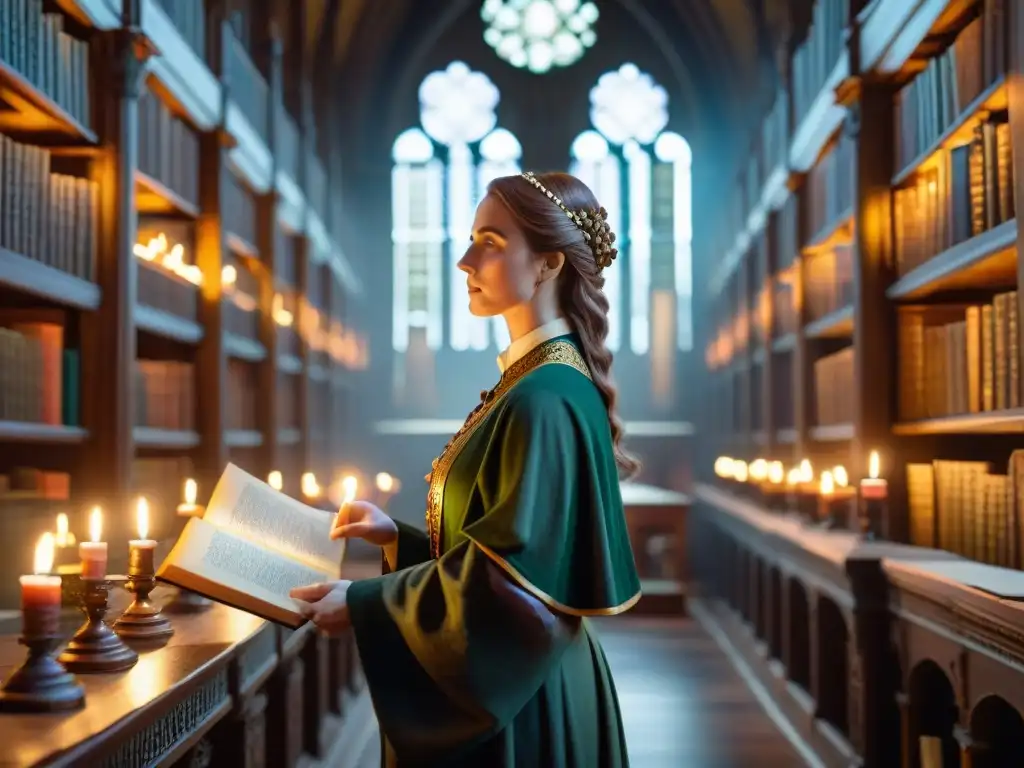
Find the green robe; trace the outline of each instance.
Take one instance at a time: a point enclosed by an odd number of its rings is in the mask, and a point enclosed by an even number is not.
[[[640,590],[625,523],[606,410],[572,336],[543,343],[510,367],[438,458],[428,492],[428,534],[401,525],[394,572],[352,584],[348,596],[352,626],[384,740],[384,765],[397,767],[478,768],[624,768],[628,761],[617,697],[603,651],[586,616],[622,613],[638,601]]]

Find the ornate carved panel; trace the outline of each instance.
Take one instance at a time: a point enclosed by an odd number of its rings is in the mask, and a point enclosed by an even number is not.
[[[227,700],[229,695],[227,669],[222,669],[153,723],[130,736],[116,750],[101,763],[106,768],[133,768],[155,764],[171,750],[177,743],[197,730],[215,710]]]

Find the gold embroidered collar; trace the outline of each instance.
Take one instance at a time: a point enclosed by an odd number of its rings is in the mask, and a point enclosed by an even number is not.
[[[456,458],[482,421],[504,397],[524,376],[543,365],[554,364],[569,365],[591,379],[591,374],[582,355],[575,345],[563,339],[555,339],[540,344],[507,368],[496,386],[482,396],[482,401],[469,415],[463,425],[455,434],[439,455],[434,464],[427,496],[426,521],[432,556],[439,557],[441,549],[444,487],[447,477]]]

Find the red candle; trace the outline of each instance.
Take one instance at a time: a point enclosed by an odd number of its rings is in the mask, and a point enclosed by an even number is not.
[[[82,569],[81,578],[100,580],[106,577],[108,550],[107,543],[100,541],[102,530],[102,513],[99,507],[95,507],[90,514],[90,533],[91,541],[79,543],[79,552],[82,563]]]
[[[47,574],[52,568],[54,556],[54,539],[52,533],[46,533],[40,539],[36,547],[34,567],[35,575],[20,576],[21,593],[22,633],[25,638],[34,638],[58,635],[61,603],[61,577]]]

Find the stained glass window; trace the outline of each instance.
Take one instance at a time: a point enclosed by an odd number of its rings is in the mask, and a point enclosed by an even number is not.
[[[633,354],[647,354],[651,343],[651,291],[670,291],[675,295],[677,347],[684,352],[692,347],[691,206],[691,152],[683,136],[665,130],[668,123],[668,93],[648,75],[629,63],[601,76],[590,93],[592,128],[580,134],[571,147],[571,170],[589,185],[607,211],[620,240],[622,256],[607,270],[605,291],[611,305],[608,345],[615,352],[626,339]],[[628,297],[622,294],[623,277],[628,277]]]
[[[464,274],[456,267],[468,244],[475,208],[493,177],[518,172],[522,151],[518,139],[508,131],[496,126],[499,92],[487,76],[458,61],[425,77],[419,90],[421,128],[411,128],[397,137],[393,149],[393,256],[394,264],[393,347],[398,351],[406,351],[410,329],[426,328],[429,349],[437,349],[446,343],[454,350],[484,350],[496,343],[500,349],[508,344],[507,330],[500,317],[490,321],[470,315]],[[449,284],[447,312],[444,305],[444,283]]]
[[[515,67],[542,74],[555,67],[565,67],[575,63],[597,39],[593,27],[599,16],[598,6],[593,2],[577,0],[484,0],[480,14],[486,26],[484,41],[493,48],[498,57]]]

